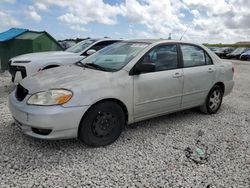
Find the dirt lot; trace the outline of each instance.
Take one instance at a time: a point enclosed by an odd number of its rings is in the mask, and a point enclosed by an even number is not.
[[[181,187],[204,187],[208,188],[215,187],[250,187],[250,62],[242,62],[234,61],[236,71],[235,76],[236,85],[231,95],[225,98],[221,110],[216,114],[211,116],[202,114],[195,110],[190,110],[156,118],[128,126],[118,141],[109,146],[100,148],[88,148],[78,140],[48,141],[37,140],[23,135],[13,124],[12,118],[7,107],[7,99],[8,93],[11,89],[10,78],[2,73],[0,77],[0,187],[56,187]]]

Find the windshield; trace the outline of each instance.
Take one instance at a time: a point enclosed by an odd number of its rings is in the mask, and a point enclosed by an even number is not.
[[[224,47],[219,50],[222,52],[223,52],[229,49],[230,48]]]
[[[87,48],[92,44],[96,42],[98,40],[88,39],[86,40],[85,40],[76,44],[75,45],[71,47],[66,50],[67,52],[78,53],[83,51]]]
[[[103,49],[83,60],[82,63],[95,65],[95,67],[102,67],[103,69],[115,71],[119,70],[127,64],[131,60],[141,51],[149,45],[147,43],[131,42],[119,42],[114,44],[113,44]]]
[[[238,48],[231,53],[235,54],[242,53],[247,49],[245,48]]]
[[[245,54],[249,54],[250,56],[250,50],[248,49],[245,53]]]
[[[217,51],[221,50],[217,47],[210,47],[209,49],[214,52]]]

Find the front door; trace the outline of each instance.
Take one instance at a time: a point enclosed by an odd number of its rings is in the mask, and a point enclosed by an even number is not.
[[[154,63],[156,68],[154,72],[144,73],[139,74],[133,76],[134,86],[134,115],[135,121],[140,120],[174,111],[181,107],[181,103],[183,82],[183,69],[179,68],[179,64],[177,52],[177,48],[176,44],[168,44],[155,47],[143,56],[141,60],[137,63]]]

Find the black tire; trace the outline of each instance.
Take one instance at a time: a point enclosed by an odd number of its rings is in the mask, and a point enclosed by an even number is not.
[[[108,145],[112,143],[117,140],[125,126],[125,115],[122,109],[118,104],[114,102],[106,101],[107,102],[102,102],[97,104],[94,106],[89,110],[87,112],[84,116],[80,124],[78,134],[79,139],[81,140],[87,145],[95,147],[103,146]]]
[[[207,114],[213,114],[217,113],[217,112],[220,108],[222,103],[223,97],[223,92],[221,87],[217,85],[215,85],[210,91],[207,97],[205,102],[200,108],[201,111]],[[213,101],[215,102],[212,102]]]
[[[241,57],[241,59],[239,60],[246,61],[249,59],[247,57]]]

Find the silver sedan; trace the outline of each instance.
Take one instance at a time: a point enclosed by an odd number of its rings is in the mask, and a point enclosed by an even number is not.
[[[88,145],[95,146],[107,145],[115,141],[120,135],[125,125],[146,119],[198,106],[202,112],[209,114],[216,113],[220,108],[223,97],[230,93],[234,85],[233,76],[234,69],[231,63],[224,62],[204,46],[180,41],[162,40],[130,40],[117,43],[103,49],[82,61],[69,66],[64,66],[40,72],[33,76],[24,79],[9,96],[9,107],[17,126],[27,135],[42,139],[55,139],[78,138]]]

